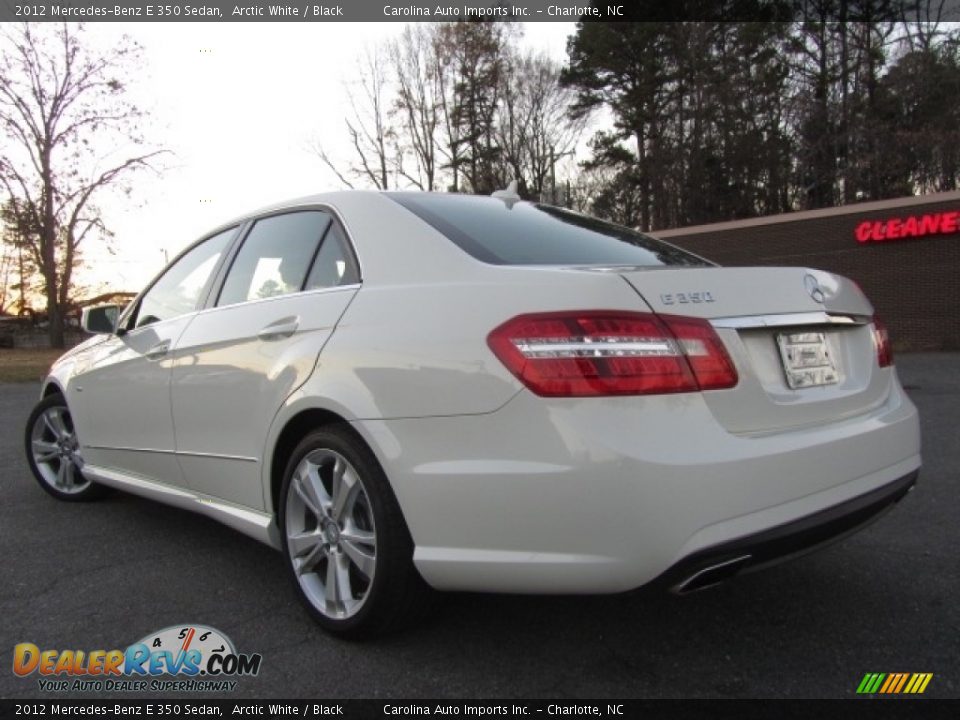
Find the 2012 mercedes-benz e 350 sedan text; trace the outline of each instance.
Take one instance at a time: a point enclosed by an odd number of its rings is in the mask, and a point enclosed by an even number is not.
[[[490,197],[413,193],[344,192],[313,196],[262,210],[224,225],[181,253],[127,308],[88,309],[83,324],[94,336],[55,362],[26,428],[26,456],[42,488],[61,500],[91,500],[110,486],[209,515],[282,551],[294,588],[318,622],[333,633],[367,635],[403,624],[423,610],[433,589],[533,593],[614,593],[656,582],[680,592],[694,590],[848,533],[891,506],[913,486],[921,462],[917,412],[898,382],[886,331],[855,282],[825,272],[802,268],[724,268],[642,234],[564,209],[526,202],[504,190]]]

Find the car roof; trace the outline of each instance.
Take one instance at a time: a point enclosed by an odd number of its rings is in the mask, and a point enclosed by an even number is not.
[[[272,203],[235,217],[228,221],[221,224],[221,226],[227,226],[239,224],[251,218],[278,211],[314,205],[330,205],[336,208],[340,200],[348,197],[355,198],[362,195],[382,197],[383,192],[375,190],[341,190],[314,194]]]

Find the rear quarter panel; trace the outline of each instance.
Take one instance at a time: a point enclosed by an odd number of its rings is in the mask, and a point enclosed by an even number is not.
[[[302,390],[307,396],[327,398],[338,404],[350,419],[376,419],[489,413],[504,405],[523,386],[489,350],[486,337],[496,326],[521,313],[591,308],[640,311],[648,309],[630,287],[617,276],[559,270],[524,271],[518,268],[498,268],[499,277],[484,280],[402,286],[363,287],[344,315],[320,357],[318,368]]]

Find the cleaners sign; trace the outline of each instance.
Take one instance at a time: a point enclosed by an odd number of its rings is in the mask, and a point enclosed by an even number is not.
[[[960,211],[948,211],[901,218],[891,218],[884,220],[866,220],[855,227],[855,236],[858,243],[864,244],[903,240],[938,235],[952,234],[960,232]]]

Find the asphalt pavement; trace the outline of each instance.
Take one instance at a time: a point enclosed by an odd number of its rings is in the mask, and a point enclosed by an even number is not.
[[[318,629],[300,607],[284,575],[280,554],[206,518],[118,492],[92,505],[58,503],[35,485],[22,454],[22,428],[40,387],[35,384],[0,384],[0,654],[0,698],[40,698],[36,674],[21,680],[10,671],[14,644],[31,641],[41,648],[120,649],[167,625],[199,623],[223,630],[241,651],[264,656],[259,676],[244,678],[227,697],[396,698],[540,698],[544,699],[702,697],[851,697],[866,672],[933,672],[927,697],[960,697],[960,353],[898,356],[900,376],[922,415],[924,464],[917,489],[889,514],[856,535],[816,553],[701,593],[680,597],[649,592],[603,597],[525,597],[463,594],[447,596],[430,621],[402,634],[375,642],[353,643],[333,639]],[[95,697],[68,693],[57,697]]]

